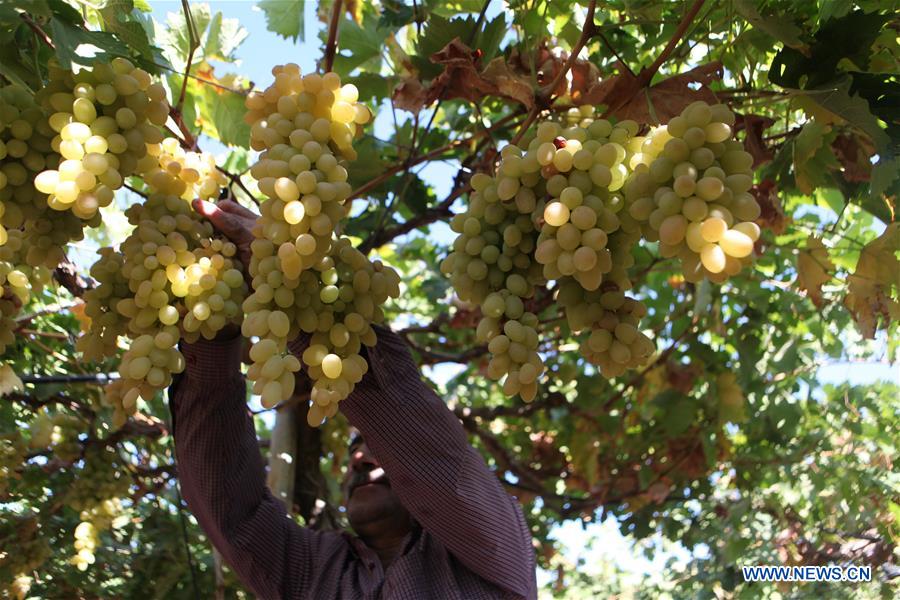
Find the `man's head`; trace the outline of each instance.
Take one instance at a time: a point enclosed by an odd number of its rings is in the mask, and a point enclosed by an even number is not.
[[[394,492],[380,464],[359,434],[351,436],[348,467],[343,486],[344,490],[348,517],[352,527],[362,538],[374,534],[379,535],[391,530],[398,534],[405,534],[410,528],[413,519]]]

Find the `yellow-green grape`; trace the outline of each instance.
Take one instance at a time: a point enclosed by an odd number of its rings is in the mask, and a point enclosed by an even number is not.
[[[52,427],[50,439],[50,445],[56,458],[64,462],[71,462],[77,460],[81,454],[81,445],[78,438],[85,430],[84,424],[77,416],[64,413],[58,413],[51,418]]]
[[[210,199],[218,199],[220,190],[228,185],[228,180],[224,173],[217,169],[213,155],[203,152],[189,152],[184,150],[176,138],[169,137],[156,144],[147,144],[147,154],[139,160],[136,170],[151,190],[191,200],[195,198]]]
[[[506,320],[502,328],[502,332],[492,337],[488,345],[488,349],[491,355],[487,370],[489,376],[494,379],[499,379],[505,376],[503,383],[503,390],[508,396],[520,395],[525,402],[533,401],[537,391],[537,380],[544,370],[543,362],[537,352],[539,339],[536,329],[539,320],[533,313],[527,312],[517,318]]]
[[[200,338],[211,339],[228,324],[239,324],[242,318],[241,306],[246,296],[246,286],[233,242],[213,237],[213,227],[193,211],[186,199],[162,193],[152,193],[143,204],[134,205],[125,212],[135,229],[121,245],[118,253],[105,248],[91,272],[100,284],[86,295],[85,315],[91,318],[90,330],[77,344],[86,358],[95,359],[116,353],[118,336],[125,335],[133,340],[122,357],[119,370],[120,378],[107,386],[104,401],[114,409],[113,424],[119,428],[136,409],[139,398],[149,400],[160,390],[170,385],[173,376],[185,368],[184,358],[177,348],[179,340],[193,342]]]
[[[95,561],[95,551],[99,542],[98,531],[92,523],[87,521],[82,521],[76,528],[74,533],[76,554],[72,559],[72,563],[81,571],[86,571]]]
[[[400,275],[379,261],[370,261],[345,238],[335,240],[329,253],[309,269],[302,271],[293,286],[273,285],[281,275],[275,260],[261,262],[253,284],[256,291],[246,300],[243,307],[247,315],[241,328],[245,336],[259,338],[250,351],[251,365],[247,373],[264,406],[273,406],[291,396],[294,385],[294,374],[301,366],[294,356],[284,353],[288,342],[302,332],[311,335],[310,346],[301,357],[314,384],[311,397],[315,407],[309,421],[318,425],[337,410],[337,403],[348,396],[369,367],[359,353],[362,345],[372,346],[377,342],[372,324],[383,322],[382,306],[387,299],[399,297]],[[266,308],[263,302],[275,307]]]
[[[139,162],[147,153],[147,144],[159,144],[163,139],[161,128],[169,114],[164,89],[159,83],[152,83],[150,75],[124,58],[116,58],[109,64],[101,63],[75,73],[54,67],[50,69],[50,82],[39,94],[42,105],[50,115],[49,124],[58,134],[51,142],[51,146],[62,158],[57,167],[44,170],[35,177],[34,184],[38,191],[48,195],[46,203],[52,209],[71,212],[83,220],[93,219],[99,208],[111,204],[114,191],[123,185],[124,178],[135,173]]]
[[[460,299],[481,305],[482,318],[476,329],[476,338],[480,343],[493,344],[491,378],[500,379],[506,376],[504,387],[511,395],[519,394],[526,400],[534,399],[537,388],[536,380],[544,368],[536,352],[537,336],[533,329],[537,322],[529,324],[524,302],[533,296],[536,286],[545,282],[540,264],[533,259],[539,230],[534,217],[544,207],[537,200],[546,192],[535,152],[523,152],[519,147],[510,145],[503,149],[497,175],[476,174],[472,178],[467,210],[451,219],[451,227],[458,235],[454,242],[452,251],[441,265],[442,272],[448,274]],[[494,340],[501,335],[506,324],[514,328],[531,331],[528,349],[523,353],[518,352],[520,343],[514,346],[514,360]],[[526,364],[531,364],[520,375],[519,368]]]
[[[265,196],[254,232],[250,270],[253,291],[244,304],[244,335],[260,338],[251,350],[252,364],[248,374],[265,406],[272,406],[292,395],[294,374],[301,365],[286,353],[287,342],[303,331],[328,344],[338,358],[327,361],[330,377],[321,371],[321,362],[311,368],[314,383],[310,421],[333,415],[339,400],[345,398],[364,371],[365,362],[358,355],[359,343],[375,344],[371,324],[382,319],[380,304],[399,292],[399,278],[393,270],[369,261],[345,240],[333,240],[337,224],[348,213],[350,192],[345,161],[357,158],[351,144],[372,115],[359,101],[356,86],[342,84],[336,73],[302,75],[296,64],[273,67],[274,83],[265,90],[248,96],[246,120],[251,126],[251,148],[263,151],[250,171]],[[334,360],[342,360],[339,372]]]
[[[644,364],[654,351],[653,342],[638,329],[640,318],[647,313],[643,304],[625,295],[624,291],[630,283],[625,279],[620,279],[618,283],[611,281],[607,282],[598,290],[586,291],[574,280],[568,279],[559,282],[558,302],[564,308],[568,325],[573,332],[587,332],[587,336],[581,343],[580,352],[590,362],[600,367],[601,373],[607,377],[619,376],[627,370]]]
[[[543,221],[535,255],[536,260],[543,265],[543,274],[548,281],[572,276],[588,290],[597,289],[614,266],[611,253],[607,246],[609,235],[621,227],[619,212],[623,206],[623,199],[618,192],[628,171],[626,163],[629,158],[628,143],[637,129],[633,121],[613,125],[607,121],[582,118],[586,126],[575,125],[562,129],[552,123],[542,123],[529,147],[545,153],[543,161],[549,163],[540,172],[548,178],[546,188],[549,198],[543,212]],[[565,173],[558,170],[554,161],[559,153],[571,153],[570,146],[574,149],[571,167]],[[553,160],[548,159],[551,151],[555,152]]]
[[[51,275],[50,271],[42,265],[33,267],[26,263],[27,245],[25,234],[19,230],[9,230],[6,244],[0,247],[0,289],[17,297],[22,304],[27,303],[33,292],[38,292],[50,281]]]
[[[28,451],[28,445],[19,431],[12,431],[12,432],[0,434],[0,497],[5,496],[12,481],[21,479],[20,470],[26,459]]]
[[[127,279],[123,274],[124,258],[122,254],[109,247],[105,247],[98,250],[100,257],[91,267],[90,274],[96,283],[95,287],[85,292],[84,315],[90,321],[86,332],[76,340],[76,348],[87,361],[97,361],[117,353],[119,336],[127,332],[127,318],[116,310],[117,304],[131,295]]]
[[[665,126],[653,129],[641,143],[642,162],[636,164],[623,190],[628,206],[628,215],[638,223],[646,239],[660,242],[659,250],[662,257],[680,257],[686,280],[695,282],[704,277],[719,282],[739,272],[749,261],[760,232],[753,222],[759,215],[759,205],[749,191],[752,184],[752,158],[732,136],[734,116],[726,106],[694,102]]]
[[[119,464],[119,456],[114,450],[106,446],[88,445],[84,451],[83,460],[72,483],[68,488],[62,498],[67,505],[78,511],[89,510],[107,499],[125,497],[128,493],[131,482],[131,476]]]
[[[95,561],[95,552],[99,543],[99,534],[111,527],[115,527],[123,522],[122,516],[123,510],[121,502],[117,497],[103,500],[91,508],[81,511],[79,524],[74,531],[74,546],[76,553],[70,561],[81,571],[86,571]]]
[[[34,188],[35,176],[43,170],[57,168],[60,157],[52,147],[51,140],[55,134],[48,121],[48,114],[35,100],[33,94],[14,85],[0,86],[0,246],[7,244],[14,230],[22,231],[22,261],[33,267],[43,266],[52,269],[63,259],[65,246],[71,241],[83,239],[83,226],[99,224],[99,217],[85,222],[71,214],[63,215],[47,207],[47,196]]]
[[[357,155],[350,144],[370,117],[367,107],[357,103],[358,91],[352,84],[342,85],[336,73],[301,75],[298,67],[292,64],[273,68],[275,82],[263,92],[251,94],[246,101],[248,112],[245,119],[251,124],[251,147],[263,151],[249,172],[258,181],[259,189],[271,200],[263,203],[255,235],[273,243],[286,279],[294,281],[302,270],[309,268],[327,253],[337,224],[349,209],[348,198],[352,190],[347,178],[345,159],[354,159]]]

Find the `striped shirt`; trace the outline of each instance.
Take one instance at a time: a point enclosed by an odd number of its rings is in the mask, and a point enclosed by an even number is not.
[[[179,478],[185,500],[209,538],[245,585],[263,599],[435,599],[460,600],[536,598],[535,557],[530,534],[518,502],[507,494],[467,438],[461,423],[422,379],[403,339],[386,328],[377,327],[378,346],[366,349],[370,370],[340,407],[383,467],[395,493],[420,526],[407,536],[403,551],[385,571],[374,551],[348,532],[315,531],[299,526],[287,516],[284,505],[269,492],[253,423],[246,405],[246,384],[240,372],[242,338],[182,344],[188,367],[170,391]],[[299,356],[308,344],[307,335],[291,343],[291,351]]]

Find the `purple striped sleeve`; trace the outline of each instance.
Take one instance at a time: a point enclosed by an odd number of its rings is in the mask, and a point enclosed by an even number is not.
[[[185,500],[209,538],[243,582],[261,598],[307,597],[320,557],[326,545],[332,551],[334,544],[345,544],[337,534],[322,534],[300,527],[288,518],[284,505],[271,494],[265,483],[265,472],[252,420],[246,405],[246,384],[239,370],[242,338],[223,341],[200,341],[180,347],[186,359],[186,371],[170,392],[179,479]]]

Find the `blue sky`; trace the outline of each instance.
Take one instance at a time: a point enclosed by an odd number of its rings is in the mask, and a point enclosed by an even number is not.
[[[271,68],[274,64],[292,62],[299,64],[304,72],[315,70],[315,64],[322,54],[322,48],[316,33],[322,25],[315,16],[316,2],[306,2],[306,41],[302,43],[284,40],[267,30],[264,14],[255,9],[255,3],[247,1],[210,1],[213,12],[222,11],[224,18],[236,18],[250,32],[250,36],[238,50],[239,65],[217,65],[217,74],[221,76],[230,71],[236,71],[263,87],[271,82]],[[690,554],[683,548],[667,548],[652,562],[634,552],[632,541],[620,534],[614,521],[608,520],[602,523],[593,523],[582,529],[580,522],[569,522],[555,529],[553,533],[557,540],[564,540],[564,554],[573,563],[579,556],[585,559],[587,572],[591,572],[590,565],[602,560],[611,561],[636,577],[642,574],[658,574],[662,569],[665,560],[671,557],[686,559]],[[836,383],[846,381],[859,384],[883,379],[900,383],[900,370],[897,365],[871,363],[824,363],[819,372],[821,383]],[[449,192],[456,169],[455,164],[430,164],[420,175],[434,186],[439,198]],[[168,11],[181,11],[181,3],[173,0],[151,0],[153,19],[164,24]],[[426,370],[426,374],[440,385],[458,370],[457,365],[440,365],[436,368]],[[382,111],[375,123],[375,134],[382,138],[389,137],[392,124],[389,111]],[[427,234],[437,241],[445,242],[453,237],[446,224],[438,224]],[[222,147],[214,144],[205,144],[205,149],[218,152]],[[550,573],[541,573],[539,577],[542,584],[550,579]],[[492,4],[491,13],[500,10],[500,1]]]

